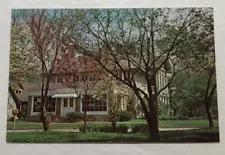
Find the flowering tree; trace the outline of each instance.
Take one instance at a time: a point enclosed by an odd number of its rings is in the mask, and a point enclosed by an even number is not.
[[[91,59],[87,56],[81,55],[76,55],[73,50],[70,49],[66,47],[62,49],[68,52],[63,53],[66,53],[59,62],[54,72],[56,74],[60,77],[62,78],[62,83],[67,86],[73,89],[78,96],[79,100],[81,101],[84,113],[84,131],[86,134],[87,130],[87,110],[88,104],[86,101],[89,97],[93,95],[94,91],[94,90],[96,86],[100,80],[102,72],[96,63]]]
[[[34,56],[31,52],[31,47],[29,46],[30,40],[30,39],[27,35],[25,29],[21,23],[21,20],[17,20],[20,19],[22,14],[20,11],[12,11],[11,31],[10,50],[10,56],[9,77],[9,91],[15,102],[18,110],[19,109],[21,104],[20,101],[14,91],[15,89],[16,88],[21,87],[21,89],[23,89],[20,84],[21,81],[26,79],[27,77],[31,75],[33,70],[36,70],[37,66],[35,60],[34,61]]]
[[[31,41],[29,45],[32,49],[32,51],[37,61],[41,71],[41,104],[40,109],[44,130],[47,131],[50,129],[50,117],[46,110],[46,103],[49,87],[50,81],[52,78],[52,74],[55,67],[63,53],[61,49],[63,44],[63,33],[65,33],[65,28],[64,30],[66,24],[65,20],[67,11],[63,10],[59,10],[55,9],[54,10],[36,9],[30,10],[25,10],[23,17],[25,24],[25,28],[27,29],[27,33],[31,39]]]
[[[107,94],[108,98],[107,98],[109,110],[108,111],[110,116],[110,120],[112,124],[112,131],[115,132],[116,130],[116,124],[118,117],[119,112],[122,110],[122,98],[124,98],[128,96],[130,91],[129,87],[123,84],[114,77],[111,75],[107,73],[104,73],[104,75],[102,75],[101,84],[95,91],[96,95],[101,97],[103,95]]]

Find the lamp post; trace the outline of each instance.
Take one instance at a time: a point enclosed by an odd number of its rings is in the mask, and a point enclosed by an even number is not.
[[[19,109],[12,109],[12,113],[14,117],[13,126],[13,133],[15,130],[15,123],[17,114],[19,113]]]

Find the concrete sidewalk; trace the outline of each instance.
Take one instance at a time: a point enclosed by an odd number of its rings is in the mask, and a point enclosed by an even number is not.
[[[197,129],[199,128],[159,128],[159,131],[173,131],[186,130],[190,130]],[[77,133],[80,132],[79,129],[52,129],[52,131],[61,132],[73,132]],[[33,129],[29,130],[15,130],[14,133],[18,133],[29,132],[41,132],[44,130],[42,129]],[[7,133],[11,133],[14,131],[10,130],[7,130]]]

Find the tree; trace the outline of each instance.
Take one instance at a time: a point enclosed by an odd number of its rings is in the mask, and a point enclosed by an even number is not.
[[[130,91],[128,87],[120,82],[114,77],[111,75],[107,73],[104,73],[102,79],[100,82],[103,83],[95,90],[96,95],[102,97],[100,96],[107,94],[108,96],[108,100],[107,98],[108,104],[108,111],[110,116],[110,120],[112,124],[112,132],[116,132],[116,124],[118,120],[118,115],[120,111],[121,113],[122,107],[122,99],[123,99],[128,96]]]
[[[81,101],[84,113],[84,133],[88,132],[87,131],[87,109],[89,105],[90,104],[86,101],[91,97],[92,97],[96,86],[100,80],[102,72],[98,66],[93,60],[86,56],[82,55],[76,55],[73,50],[74,49],[66,48],[61,49],[68,52],[63,52],[66,53],[59,62],[57,66],[54,71],[54,74],[57,74],[57,76],[62,78],[62,83],[70,88],[72,88],[78,96],[79,100]]]
[[[214,125],[211,112],[211,109],[213,97],[216,91],[215,68],[215,59],[214,38],[214,34],[213,17],[212,10],[208,8],[207,7],[206,11],[201,13],[202,15],[202,19],[201,26],[197,25],[197,23],[193,24],[193,26],[196,30],[186,35],[182,44],[177,50],[182,51],[186,51],[184,52],[180,52],[177,56],[182,63],[184,65],[189,66],[189,69],[187,70],[187,74],[203,74],[207,75],[206,77],[208,80],[206,84],[205,85],[204,101],[201,102],[203,102],[205,106],[205,110],[209,121],[209,126],[211,129]]]
[[[24,12],[23,19],[25,23],[24,27],[28,32],[26,33],[30,36],[31,41],[29,45],[32,49],[33,54],[38,62],[41,72],[41,104],[40,108],[41,116],[43,124],[44,131],[48,131],[50,128],[50,121],[51,119],[46,110],[46,103],[49,87],[50,82],[52,78],[53,71],[63,53],[61,49],[63,44],[63,35],[65,32],[66,21],[65,23],[66,15],[66,10],[58,10],[56,9],[47,11],[46,9],[33,9],[31,10],[25,10]]]
[[[19,25],[12,25],[11,30],[11,35],[10,54],[10,60],[9,79],[11,80],[20,81],[24,79],[28,75],[29,75],[33,68],[34,69],[36,67],[34,63],[32,62],[33,60],[33,56],[34,55],[30,54],[31,49],[28,45],[30,41],[29,42],[29,38],[27,38],[23,28]]]
[[[31,52],[31,47],[29,46],[30,40],[30,39],[27,35],[25,29],[22,24],[20,19],[21,19],[22,12],[18,11],[12,11],[11,31],[10,50],[10,56],[9,77],[9,91],[15,102],[17,109],[20,109],[21,104],[19,99],[14,91],[16,88],[20,87],[20,89],[23,89],[20,82],[24,80],[29,76],[32,75],[32,71],[36,69],[37,67],[36,63],[35,62],[33,54]]]
[[[172,57],[177,51],[176,49],[180,44],[188,33],[196,29],[191,25],[194,23],[198,23],[201,19],[201,9],[190,8],[192,9],[176,9],[172,10],[168,9],[116,9],[86,10],[86,20],[83,25],[87,29],[86,33],[88,39],[78,41],[70,34],[67,35],[70,40],[70,45],[83,54],[89,56],[101,65],[104,70],[132,89],[139,100],[143,109],[149,129],[149,140],[152,142],[157,142],[160,140],[158,126],[158,105],[157,98],[170,84],[176,74],[187,68],[176,67],[179,63],[176,59],[172,59]],[[167,66],[169,60],[173,62],[172,67],[173,72],[171,80],[161,89],[157,88],[156,83],[156,75],[162,68]],[[135,76],[140,73],[144,75],[147,87],[144,91],[135,81]],[[121,71],[123,76],[121,77],[114,72],[113,68],[115,67]],[[108,55],[108,64],[103,63],[103,55]],[[165,33],[168,28],[171,28],[172,37],[170,37]]]
[[[195,116],[199,116],[198,111],[199,113],[200,109],[203,109],[203,106],[205,86],[207,82],[205,76],[206,78],[205,74],[194,74],[189,76],[189,77],[184,73],[180,74],[176,77],[173,83],[174,87],[176,87],[176,91],[172,97],[173,97],[175,101],[177,106],[179,105],[179,110],[182,115]]]

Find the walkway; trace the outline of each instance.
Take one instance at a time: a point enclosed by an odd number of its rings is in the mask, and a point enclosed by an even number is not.
[[[159,131],[172,131],[176,130],[174,131],[184,130],[188,130],[199,129],[197,128],[159,128]],[[79,132],[79,129],[52,129],[52,131],[61,132],[77,132],[75,133]],[[16,130],[13,132],[18,132],[16,133],[21,132],[19,133],[26,132],[41,132],[44,130],[40,129],[32,129],[30,130]],[[13,130],[7,130],[7,133],[11,133],[12,131]]]

